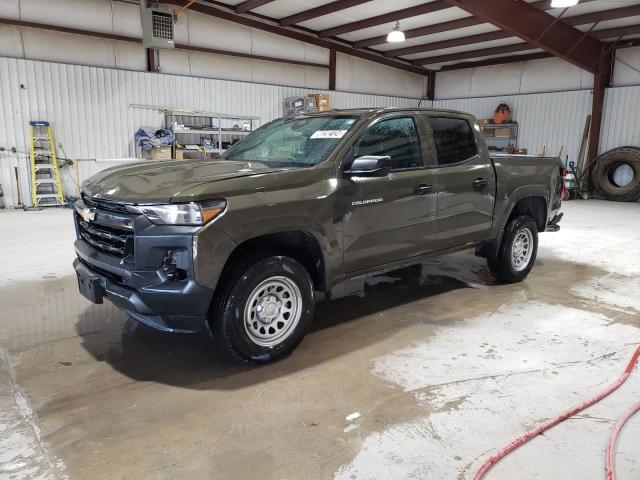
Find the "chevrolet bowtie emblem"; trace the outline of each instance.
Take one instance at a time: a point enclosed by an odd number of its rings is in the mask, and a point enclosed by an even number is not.
[[[80,214],[84,221],[89,222],[94,220],[96,214],[94,209],[86,208],[81,209],[83,210],[79,210],[79,214]]]

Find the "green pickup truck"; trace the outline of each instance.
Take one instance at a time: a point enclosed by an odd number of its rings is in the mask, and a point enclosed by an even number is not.
[[[289,354],[301,342],[312,321],[316,298],[332,299],[357,279],[421,262],[434,256],[474,247],[476,255],[486,258],[493,276],[500,282],[518,282],[527,276],[535,261],[539,232],[557,230],[563,181],[560,159],[510,155],[490,155],[474,116],[449,110],[391,108],[343,110],[278,119],[259,128],[214,160],[148,161],[102,171],[82,184],[82,198],[75,203],[74,216],[77,234],[75,268],[81,293],[95,304],[106,298],[134,319],[163,331],[187,333],[206,332],[220,339],[220,343],[242,361],[268,362]]]

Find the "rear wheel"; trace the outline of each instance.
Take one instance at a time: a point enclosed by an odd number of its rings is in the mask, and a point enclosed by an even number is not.
[[[256,261],[256,257],[249,257],[232,266],[224,281],[223,289],[217,298],[213,312],[214,316],[211,320],[214,334],[221,340],[225,348],[233,355],[241,360],[262,363],[273,361],[290,354],[302,340],[312,321],[314,308],[312,281],[306,269],[294,259],[284,256],[271,256]]]
[[[488,265],[494,277],[499,281],[507,283],[514,283],[523,280],[529,273],[535,261],[538,243],[537,226],[535,222],[531,217],[522,215],[511,219],[506,226],[502,241],[497,258],[488,261]]]

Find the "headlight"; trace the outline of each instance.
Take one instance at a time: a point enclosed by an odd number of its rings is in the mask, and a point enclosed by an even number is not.
[[[193,203],[138,206],[129,208],[143,214],[152,222],[159,225],[190,225],[194,226],[203,225],[220,215],[226,209],[226,202],[222,200],[215,200],[197,203]]]

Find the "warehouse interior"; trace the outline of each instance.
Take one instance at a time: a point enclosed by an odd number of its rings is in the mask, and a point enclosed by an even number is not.
[[[2,0],[0,10],[0,259],[5,271],[0,277],[0,479],[204,478],[227,479],[435,479],[636,478],[640,468],[640,369],[637,356],[640,334],[640,0],[192,0]],[[532,183],[542,175],[539,165],[552,160],[560,166],[557,194],[563,202],[552,224],[544,220],[529,276],[517,283],[503,282],[472,247],[424,257],[418,264],[368,272],[352,281],[341,295],[311,293],[316,310],[305,337],[292,353],[272,363],[239,363],[220,350],[210,334],[162,333],[121,309],[110,297],[96,304],[84,298],[74,264],[82,238],[77,201],[90,208],[89,186],[115,172],[131,176],[139,164],[155,168],[129,195],[149,194],[153,178],[188,177],[184,165],[220,164],[227,150],[245,145],[280,118],[425,112],[465,112],[477,118],[478,147],[494,158],[512,157]],[[473,202],[455,204],[436,188],[423,197],[457,206],[441,217],[480,210]],[[351,207],[372,208],[384,198],[348,198]],[[496,204],[507,199],[496,159]],[[282,191],[290,187],[286,173],[261,173],[256,178],[276,175]],[[394,224],[393,215],[375,217],[373,230]],[[275,203],[257,201],[269,220]],[[435,147],[421,151],[422,158],[436,157]],[[323,201],[323,190],[314,189],[314,200]],[[330,221],[337,225],[357,210]],[[255,182],[247,190],[268,188]]]

